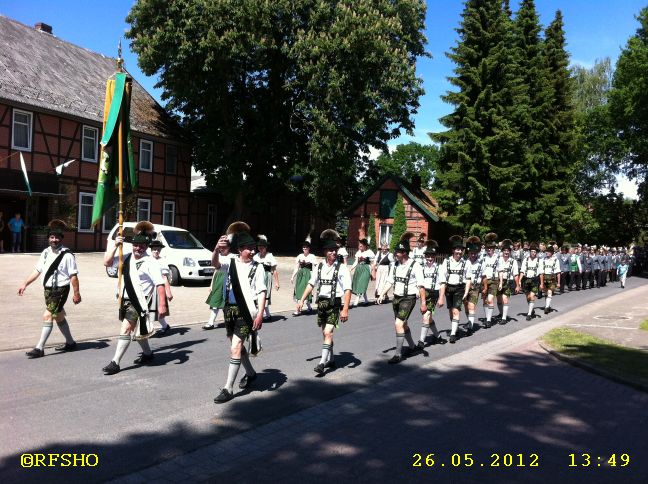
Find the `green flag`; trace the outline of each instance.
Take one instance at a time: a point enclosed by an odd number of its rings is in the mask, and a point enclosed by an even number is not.
[[[107,80],[104,114],[103,136],[101,140],[101,156],[95,201],[93,206],[92,225],[98,224],[101,220],[102,216],[118,202],[119,196],[119,161],[123,162],[122,177],[122,187],[125,194],[129,193],[137,188],[137,181],[132,144],[129,119],[131,95],[131,84],[125,73],[117,73],[114,79]],[[120,157],[118,143],[118,135],[121,127],[122,137],[122,152]]]

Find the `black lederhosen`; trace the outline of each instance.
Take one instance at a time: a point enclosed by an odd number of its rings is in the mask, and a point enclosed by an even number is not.
[[[465,290],[465,284],[455,284],[457,285],[446,284],[446,290],[445,294],[446,300],[446,304],[448,308],[461,309],[461,307]]]
[[[333,301],[329,298],[320,298],[316,301],[318,305],[317,310],[317,325],[323,329],[329,323],[337,328],[339,324],[340,311],[342,307],[341,298],[337,297]]]
[[[224,318],[227,336],[230,337],[234,334],[243,341],[245,341],[252,331],[252,323],[247,323],[243,318],[239,309],[238,305],[232,304],[226,304],[224,310]]]
[[[487,295],[490,295],[497,296],[498,292],[499,284],[499,279],[489,279],[491,280],[487,280]]]
[[[524,282],[524,290],[525,294],[528,294],[532,292],[536,294],[538,293],[539,287],[539,277],[527,277]]]
[[[53,315],[55,315],[63,311],[66,302],[70,291],[70,285],[67,285],[59,287],[53,288],[44,287],[44,295],[46,307],[49,312]]]
[[[506,281],[506,279],[503,283],[502,290],[498,290],[497,296],[504,295],[510,298],[514,293],[515,295],[515,289],[516,285],[514,280],[510,280]],[[499,283],[498,286],[499,288]]]
[[[439,292],[438,290],[430,289],[425,288],[426,306],[427,304],[428,310],[433,311],[438,301],[439,297]]]
[[[555,292],[557,283],[557,279],[555,274],[544,274],[544,285],[547,290],[552,290],[550,291]]]
[[[395,317],[396,318],[406,322],[411,314],[413,309],[416,304],[416,295],[400,296],[394,295],[392,305]]]

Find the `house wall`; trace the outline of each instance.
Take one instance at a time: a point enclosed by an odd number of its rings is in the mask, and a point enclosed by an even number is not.
[[[98,140],[102,137],[102,126],[98,123],[49,112],[44,112],[25,106],[17,106],[0,102],[0,187],[0,211],[5,211],[5,219],[11,218],[9,213],[18,210],[23,213],[30,228],[25,235],[28,250],[42,250],[34,240],[34,234],[36,226],[45,225],[52,217],[61,217],[60,208],[68,205],[68,221],[73,223],[75,229],[66,233],[65,244],[75,251],[105,250],[105,235],[100,226],[89,232],[77,231],[79,194],[83,192],[95,194],[98,175],[98,162],[83,161],[81,156],[83,125],[98,128]],[[166,140],[133,131],[132,140],[136,165],[139,169],[140,138],[153,142],[153,168],[150,173],[138,170],[139,187],[136,197],[151,199],[151,222],[163,223],[163,201],[175,201],[175,226],[188,228],[190,205],[190,148],[173,140]],[[58,181],[58,191],[62,196],[35,195],[30,198],[26,192],[9,191],[3,184],[3,172],[20,171],[20,158],[17,150],[11,149],[12,131],[12,111],[15,107],[32,113],[32,151],[22,151],[28,174],[41,173],[54,175],[56,166],[71,159],[77,160],[64,170]],[[176,174],[165,174],[166,147],[169,143],[178,147]]]
[[[407,224],[407,230],[416,234],[425,233],[433,237],[434,228],[434,224],[428,221],[422,213],[414,206],[409,201],[402,193],[396,183],[392,180],[388,178],[379,188],[369,195],[366,199],[353,213],[349,221],[348,237],[347,246],[352,249],[358,248],[358,240],[368,235],[369,230],[368,226],[369,218],[372,214],[375,216],[375,232],[378,238],[381,224],[393,225],[393,218],[382,219],[379,217],[380,199],[380,194],[381,190],[397,190],[403,199]]]

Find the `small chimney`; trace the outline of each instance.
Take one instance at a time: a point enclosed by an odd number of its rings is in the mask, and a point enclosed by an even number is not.
[[[49,34],[52,34],[52,26],[49,25],[41,22],[39,22],[35,24],[34,28],[39,31]]]

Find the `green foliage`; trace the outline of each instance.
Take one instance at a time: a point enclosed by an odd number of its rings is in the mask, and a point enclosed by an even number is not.
[[[397,176],[411,182],[416,177],[420,177],[422,188],[432,188],[437,167],[437,163],[439,156],[439,149],[435,144],[424,145],[412,141],[411,143],[398,145],[393,152],[386,151],[379,155],[377,159],[370,163],[369,168],[363,179],[363,190],[368,189],[381,178],[388,174]]]
[[[426,55],[424,34],[425,4],[422,0],[357,0],[353,2],[316,0],[274,0],[268,3],[255,0],[138,0],[126,20],[132,25],[127,34],[144,74],[157,76],[169,109],[180,114],[194,137],[194,167],[207,176],[207,182],[241,203],[285,188],[305,192],[322,214],[332,214],[358,196],[358,176],[367,169],[369,147],[385,149],[388,141],[413,128],[412,116],[423,93],[422,81],[416,74],[416,58]]]
[[[375,224],[375,215],[372,213],[369,218],[368,237],[369,235],[370,241],[369,248],[375,253],[377,249],[376,235]]]
[[[406,218],[405,213],[404,203],[401,195],[399,195],[396,202],[394,218],[391,236],[390,249],[393,253],[395,249],[403,234],[407,231],[407,222]]]
[[[635,35],[630,38],[622,51],[617,63],[612,84],[612,88],[609,93],[609,104],[611,121],[623,146],[621,158],[626,176],[639,182],[639,194],[641,199],[648,199],[648,64],[648,7],[644,7],[636,18],[640,25]]]

